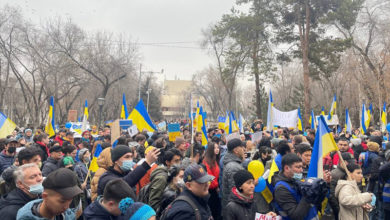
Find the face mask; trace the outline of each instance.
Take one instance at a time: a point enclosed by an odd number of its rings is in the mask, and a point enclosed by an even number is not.
[[[30,193],[35,195],[42,194],[42,193],[44,189],[42,185],[42,183],[38,183],[38,184],[30,186],[29,187],[29,191]]]
[[[132,170],[131,169],[134,165],[134,164],[133,160],[125,160],[122,162],[122,166],[120,166],[120,169],[125,172],[128,171]]]
[[[16,147],[11,146],[9,147],[8,148],[8,152],[12,154],[13,153],[15,153],[16,149]]]
[[[294,179],[299,181],[302,180],[303,174],[301,173],[294,173],[293,178]]]
[[[373,193],[372,195],[371,207],[372,205],[374,207],[376,204],[376,197]]]
[[[185,184],[183,179],[182,179],[178,180],[178,181],[176,185],[181,188],[184,187]]]
[[[244,131],[246,132],[243,134],[248,135],[250,134],[249,131]]]
[[[213,136],[220,138],[221,138],[221,134],[216,134]]]
[[[85,163],[89,163],[90,162],[90,158],[88,157],[87,157],[83,159]]]

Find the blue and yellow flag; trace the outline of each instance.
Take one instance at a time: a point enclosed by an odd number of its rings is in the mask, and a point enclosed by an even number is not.
[[[1,111],[0,114],[0,138],[6,138],[6,136],[11,135],[15,128],[16,128],[16,124],[12,121],[4,114]]]
[[[331,120],[336,111],[337,103],[336,98],[336,94],[334,94],[334,96],[331,106],[328,116],[327,120],[329,120],[327,121]]]
[[[315,130],[315,117],[313,109],[312,108],[310,117],[309,122],[311,125],[311,129]]]
[[[269,96],[268,108],[267,115],[267,131],[272,132],[273,130],[273,118],[272,107],[274,106],[272,94],[271,90],[270,89]]]
[[[123,119],[127,119],[129,116],[128,110],[127,109],[126,98],[124,93],[123,92],[122,100],[121,113],[120,118]]]
[[[47,123],[45,127],[45,132],[51,137],[55,135],[55,122],[54,115],[55,117],[54,110],[54,98],[52,95],[50,98],[50,102],[48,116]]]
[[[202,146],[206,146],[208,142],[207,135],[207,133],[203,116],[203,109],[201,105],[199,109],[199,114],[197,120],[197,132],[201,132],[202,134]]]
[[[321,112],[320,116],[321,115],[325,116],[325,110],[323,106],[322,107]]]
[[[239,127],[238,126],[237,121],[236,119],[233,111],[230,111],[231,119],[232,128],[232,132],[236,132],[239,131]]]
[[[225,130],[225,131],[227,134],[231,134],[233,133],[232,126],[233,128],[232,124],[232,120],[230,115],[228,111],[226,114]]]
[[[222,116],[219,116],[218,119],[218,127],[219,129],[223,129],[224,131],[225,127],[225,124],[226,118]]]
[[[348,133],[352,134],[352,127],[351,120],[349,114],[348,108],[346,108],[346,114],[345,112],[346,116],[345,121],[345,126],[346,132],[350,132]]]
[[[88,109],[88,103],[86,99],[85,102],[84,112],[82,124],[81,131],[83,132],[87,130],[87,124],[89,116]]]
[[[332,134],[329,132],[331,132],[326,123],[325,117],[321,115],[318,120],[317,132],[316,133],[311,159],[309,167],[308,176],[309,177],[323,178],[323,157],[327,156],[330,152],[339,150],[336,144]]]
[[[99,167],[97,163],[97,160],[101,153],[103,149],[102,150],[101,144],[97,144],[95,151],[90,164],[89,169],[90,171],[95,172],[97,171]]]
[[[386,106],[386,102],[384,102],[381,116],[381,129],[383,133],[386,129],[387,121],[387,113]]]
[[[298,110],[298,119],[297,126],[298,130],[303,132],[303,127],[302,122],[301,111],[299,107]]]
[[[367,131],[367,129],[369,125],[369,117],[368,113],[369,114],[366,108],[365,104],[364,102],[362,106],[361,119],[360,123],[361,129],[361,134],[365,134]]]
[[[140,132],[141,132],[145,129],[150,132],[157,130],[156,126],[153,123],[145,107],[144,103],[141,99],[136,106],[132,111],[129,116],[128,119],[132,120],[133,124],[135,124]]]

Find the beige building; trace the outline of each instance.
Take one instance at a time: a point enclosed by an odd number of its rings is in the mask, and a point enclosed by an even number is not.
[[[190,111],[190,100],[192,89],[193,91],[192,85],[192,81],[188,80],[164,80],[163,91],[161,95],[161,104],[162,112],[164,119],[170,120],[175,119],[187,119]],[[199,99],[200,101],[200,105],[206,106],[201,98],[197,94],[192,94],[192,98],[193,104],[192,104],[194,113],[196,110],[196,104]]]

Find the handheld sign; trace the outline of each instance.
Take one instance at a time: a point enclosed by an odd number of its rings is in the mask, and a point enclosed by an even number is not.
[[[172,124],[168,124],[169,141],[173,142],[177,139],[175,138],[181,135],[180,132],[180,124],[176,123]]]

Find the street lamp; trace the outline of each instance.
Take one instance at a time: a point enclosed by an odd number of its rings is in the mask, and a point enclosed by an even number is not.
[[[147,111],[149,114],[148,110],[149,104],[149,96],[152,89],[149,88],[146,92],[147,94]]]
[[[138,101],[140,101],[141,95],[141,74],[143,73],[147,73],[151,74],[156,73],[162,74],[164,73],[164,69],[163,68],[160,72],[146,71],[143,72],[142,69],[142,64],[140,64],[139,76],[138,87]]]
[[[97,100],[99,107],[99,127],[101,126],[102,116],[102,112],[103,106],[105,102],[105,98],[98,98]]]

